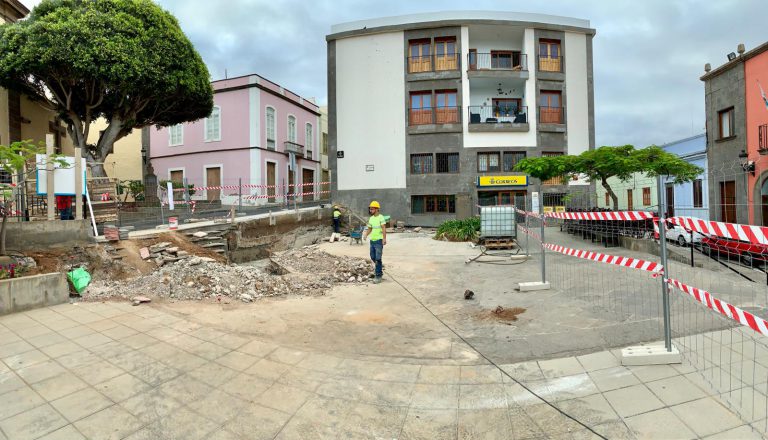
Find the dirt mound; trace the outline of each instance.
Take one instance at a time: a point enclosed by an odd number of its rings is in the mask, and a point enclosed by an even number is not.
[[[273,256],[271,260],[275,263],[284,268],[289,272],[311,274],[330,274],[338,281],[350,281],[354,278],[362,277],[366,278],[371,272],[371,266],[368,260],[352,257],[332,255],[326,252],[318,250],[316,246],[312,245],[303,248],[290,250]]]
[[[525,310],[527,309],[519,307],[505,308],[501,306],[497,306],[495,309],[478,314],[478,318],[485,320],[494,320],[506,322],[513,322],[518,320],[518,316],[527,311]]]

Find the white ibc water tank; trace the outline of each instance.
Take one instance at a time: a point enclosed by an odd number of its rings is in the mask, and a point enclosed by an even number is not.
[[[516,237],[515,213],[513,206],[489,206],[480,208],[480,216],[481,224],[480,233],[481,237]]]

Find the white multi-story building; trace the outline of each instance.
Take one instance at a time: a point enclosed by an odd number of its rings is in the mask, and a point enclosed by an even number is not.
[[[334,200],[362,210],[372,198],[382,202],[385,214],[413,225],[433,225],[449,218],[471,216],[479,205],[515,203],[528,193],[528,183],[538,183],[512,170],[521,158],[544,155],[575,154],[594,147],[594,123],[592,42],[595,32],[586,20],[537,14],[453,11],[375,19],[334,25],[328,37],[329,146]],[[544,182],[543,192],[564,194],[567,188],[562,181]],[[557,204],[556,194],[545,199]]]

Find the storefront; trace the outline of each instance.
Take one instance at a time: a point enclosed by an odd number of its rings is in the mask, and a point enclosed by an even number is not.
[[[511,175],[507,176],[480,176],[477,180],[477,195],[478,205],[482,206],[505,205],[514,205],[523,209],[525,206],[525,200],[527,193],[528,178],[524,175]]]

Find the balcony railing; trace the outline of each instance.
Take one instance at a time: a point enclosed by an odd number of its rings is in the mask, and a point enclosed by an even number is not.
[[[290,141],[285,141],[284,143],[285,151],[287,152],[291,152],[299,156],[303,156],[304,154],[304,146],[300,144]]]
[[[539,71],[548,72],[558,72],[562,74],[564,61],[562,56],[558,57],[542,56],[538,56]]]
[[[546,124],[564,124],[564,107],[555,107],[539,106],[539,123]]]
[[[528,71],[527,60],[527,55],[514,52],[501,54],[497,53],[470,53],[468,56],[468,65],[470,71],[497,70],[504,71]]]
[[[454,124],[460,122],[460,108],[455,106],[451,107],[435,107],[412,109],[409,110],[409,125],[414,126],[418,125],[437,124]]]
[[[436,55],[412,56],[407,58],[408,64],[408,73],[419,73],[441,71],[458,70],[460,66],[459,55],[455,53],[453,54]]]
[[[492,123],[528,123],[528,106],[469,106],[469,124]]]

